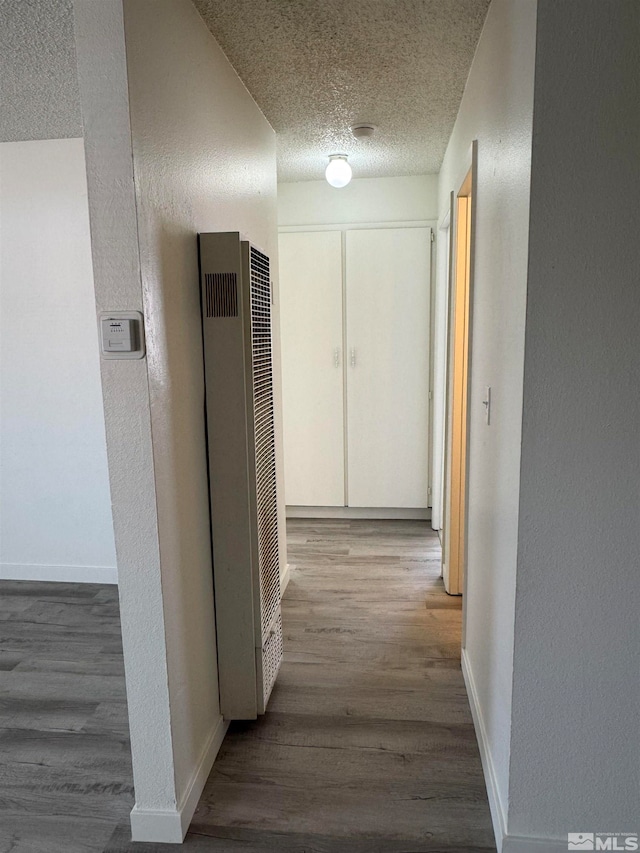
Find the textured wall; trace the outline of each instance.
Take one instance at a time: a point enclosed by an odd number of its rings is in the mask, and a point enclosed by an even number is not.
[[[326,224],[390,222],[437,219],[437,194],[438,180],[436,175],[419,175],[421,176],[355,179],[343,189],[332,188],[325,180],[284,183],[278,185],[278,225],[322,225]]]
[[[161,576],[148,380],[146,360],[100,360],[102,387],[119,580],[120,611],[126,670],[127,694],[136,801],[144,806],[168,810],[176,804]],[[74,0],[75,22],[86,153],[96,310],[143,310],[132,161],[125,51],[121,0]]]
[[[146,360],[102,362],[102,374],[115,528],[121,579],[120,590],[136,799],[132,821],[139,840],[177,840],[184,816],[188,823],[224,730],[219,712],[204,416],[204,388],[196,233],[201,230],[239,230],[272,254],[276,252],[276,189],[275,136],[189,0],[76,0],[76,25],[89,181],[97,307],[145,311],[147,354]]]
[[[638,832],[640,780],[638,709],[640,705],[638,603],[640,588],[640,388],[640,296],[638,111],[640,80],[637,46],[640,38],[640,6],[633,0],[618,0],[612,16],[610,4],[592,0],[539,0],[531,198],[531,223],[525,366],[509,828],[510,832],[561,838],[570,830]]]
[[[1,0],[0,5],[0,55],[3,61],[0,76],[0,141],[10,141],[78,137],[82,134],[74,41],[72,4],[71,0]]]
[[[13,578],[115,582],[117,578],[100,385],[83,140],[79,139],[1,143],[0,148],[0,216],[2,220],[2,241],[0,247],[0,384],[2,391],[0,426],[0,576]]]
[[[449,192],[458,191],[469,165],[469,150],[473,140],[478,139],[478,163],[470,405],[468,567],[466,606],[466,662],[474,684],[499,801],[506,815],[509,766],[509,744],[516,563],[525,312],[536,17],[536,0],[494,0],[489,10],[440,175],[439,218],[449,209]],[[491,426],[486,425],[483,404],[485,386],[492,386]]]
[[[275,257],[277,251],[275,134],[240,81],[189,0],[126,0],[124,7],[142,278],[147,316],[150,391],[166,628],[176,782],[178,793],[184,791],[218,712],[206,450],[204,427],[204,382],[196,234],[200,231],[238,230]]]

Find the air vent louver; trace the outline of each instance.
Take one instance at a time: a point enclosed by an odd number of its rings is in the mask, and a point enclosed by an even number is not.
[[[235,273],[215,273],[213,274],[205,274],[205,312],[207,318],[226,317],[238,317],[237,277]]]
[[[263,644],[267,638],[280,603],[279,559],[274,434],[272,347],[271,338],[271,294],[268,258],[251,246],[250,254],[253,385],[256,458],[258,534],[261,598],[262,603],[261,622]]]

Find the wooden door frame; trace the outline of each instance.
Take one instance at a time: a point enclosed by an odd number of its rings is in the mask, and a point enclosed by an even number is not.
[[[466,417],[463,426],[467,450],[465,455],[463,472],[465,488],[462,501],[461,526],[463,543],[468,543],[468,518],[469,512],[468,489],[469,469],[470,403],[474,290],[476,217],[477,209],[477,141],[473,141],[456,184],[456,190],[451,192],[451,219],[452,225],[451,256],[449,282],[449,308],[447,338],[447,374],[445,435],[445,475],[443,549],[443,564],[449,559],[450,543],[452,416],[452,387],[455,304],[454,294],[456,270],[456,249],[458,242],[458,198],[471,196],[469,269],[468,280],[467,343],[466,385],[465,389]],[[466,599],[468,554],[465,546],[457,577],[450,585],[453,594],[463,594],[463,648],[465,643]]]

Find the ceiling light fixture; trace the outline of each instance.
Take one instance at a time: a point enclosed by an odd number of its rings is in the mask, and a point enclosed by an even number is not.
[[[352,177],[352,170],[348,162],[348,155],[344,154],[334,154],[329,156],[329,163],[325,171],[325,175],[326,179],[330,185],[336,188],[341,188],[347,185],[350,181]]]

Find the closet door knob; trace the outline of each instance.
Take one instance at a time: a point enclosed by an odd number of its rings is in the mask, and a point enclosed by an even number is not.
[[[355,348],[351,348],[350,353],[350,363],[352,367],[356,367],[356,350]]]
[[[340,366],[340,348],[335,348],[334,351],[334,366],[337,368],[341,367]]]

